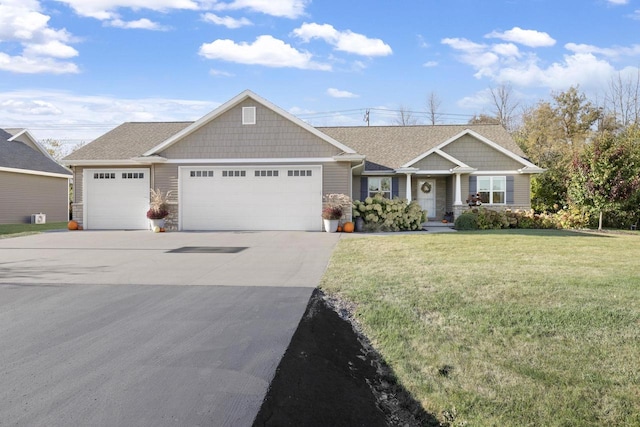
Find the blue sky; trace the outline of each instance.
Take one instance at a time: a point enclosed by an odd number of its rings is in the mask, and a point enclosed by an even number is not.
[[[441,101],[442,123],[465,122],[473,114],[491,112],[488,88],[509,84],[521,105],[527,105],[576,84],[592,98],[602,97],[612,76],[623,75],[637,76],[640,58],[640,0],[451,0],[445,1],[411,0],[362,1],[351,0],[0,0],[0,127],[28,127],[37,138],[57,138],[69,144],[91,140],[124,121],[195,120],[247,88],[315,125],[363,125],[364,110],[371,108],[371,125],[390,124],[398,117],[394,110],[426,111],[427,97],[434,92]]]

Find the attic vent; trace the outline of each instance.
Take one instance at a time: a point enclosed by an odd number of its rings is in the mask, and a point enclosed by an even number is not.
[[[252,125],[256,124],[256,107],[243,107],[242,110],[242,124],[245,125]]]

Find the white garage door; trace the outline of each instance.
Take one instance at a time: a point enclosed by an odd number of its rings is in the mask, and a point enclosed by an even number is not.
[[[149,207],[150,173],[149,169],[86,169],[84,173],[84,188],[85,192],[84,215],[85,229],[148,229],[148,220],[145,215]]]
[[[181,216],[181,226],[183,230],[310,230],[317,231],[321,230],[322,188],[322,166],[276,166],[254,167],[229,167],[182,167],[180,172]]]

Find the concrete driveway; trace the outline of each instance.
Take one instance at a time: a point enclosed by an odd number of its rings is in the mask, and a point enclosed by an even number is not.
[[[273,232],[152,233],[141,231],[85,231],[48,233],[0,240],[0,425],[49,426],[87,425],[98,426],[138,425],[169,426],[251,426],[281,358],[304,311],[311,292],[318,283],[339,236],[325,233]]]

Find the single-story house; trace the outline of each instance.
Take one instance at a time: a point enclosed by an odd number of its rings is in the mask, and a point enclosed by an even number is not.
[[[360,200],[375,193],[419,201],[431,219],[441,219],[446,212],[462,213],[470,193],[479,193],[487,205],[497,208],[530,208],[530,175],[543,171],[527,160],[507,132],[498,125],[478,125],[351,127],[314,127],[250,91],[245,91],[195,122],[124,123],[63,159],[63,163],[73,169],[75,186],[73,214],[88,229],[144,229],[149,226],[145,214],[148,208],[150,187],[171,192],[170,215],[167,220],[169,228],[180,230],[322,230],[323,194],[339,193]]]
[[[0,224],[37,222],[35,223],[68,221],[69,216],[69,181],[72,177],[71,171],[57,163],[49,154],[26,129],[0,129]]]

